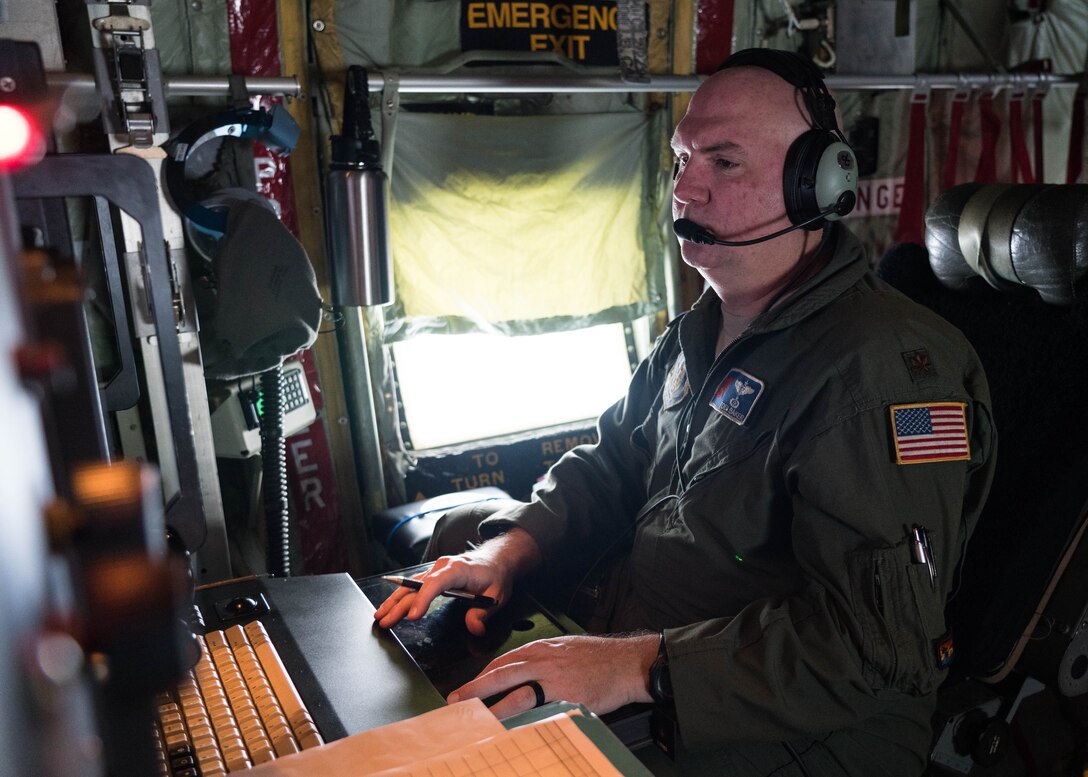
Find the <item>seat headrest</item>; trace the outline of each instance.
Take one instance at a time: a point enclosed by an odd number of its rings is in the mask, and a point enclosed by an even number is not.
[[[927,211],[925,240],[934,274],[948,287],[961,290],[973,277],[979,276],[996,289],[1034,289],[1045,302],[1068,306],[1085,293],[1085,278],[1088,273],[1088,185],[981,184],[969,182],[941,193]]]

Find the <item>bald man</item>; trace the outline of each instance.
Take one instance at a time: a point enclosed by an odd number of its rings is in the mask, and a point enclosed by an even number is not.
[[[418,592],[400,588],[375,613],[381,627],[420,617],[443,588],[467,588],[507,602],[517,582],[536,574],[585,584],[606,567],[617,570],[597,613],[608,636],[574,636],[538,641],[500,657],[448,698],[450,702],[516,688],[492,708],[500,718],[556,698],[581,703],[600,714],[632,702],[652,702],[678,723],[677,771],[697,775],[919,775],[925,767],[936,691],[953,650],[943,614],[956,566],[989,489],[996,443],[985,376],[973,350],[956,329],[875,279],[859,242],[837,219],[853,202],[848,158],[821,75],[811,63],[792,53],[751,50],[735,54],[697,90],[672,139],[676,162],[672,215],[694,229],[679,229],[683,259],[705,278],[708,289],[692,309],[672,322],[635,373],[626,396],[599,418],[599,443],[573,449],[554,465],[532,502],[506,506],[471,528],[487,541],[472,551],[438,558]],[[492,610],[469,609],[465,626],[480,635]],[[812,187],[831,186],[831,201],[804,204]]]

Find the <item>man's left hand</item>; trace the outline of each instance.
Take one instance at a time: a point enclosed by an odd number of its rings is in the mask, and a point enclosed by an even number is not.
[[[516,688],[490,708],[499,719],[533,708],[537,700],[533,687],[519,687],[534,680],[542,688],[545,701],[562,700],[583,705],[596,714],[602,714],[630,703],[652,701],[648,691],[648,672],[658,653],[659,637],[655,632],[626,637],[570,636],[535,641],[496,658],[474,679],[451,693],[447,700],[450,704],[472,697],[486,698]]]

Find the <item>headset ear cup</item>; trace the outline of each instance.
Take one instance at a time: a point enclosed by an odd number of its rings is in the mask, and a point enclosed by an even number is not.
[[[818,164],[816,191],[816,204],[821,211],[834,206],[835,211],[825,216],[827,221],[836,221],[850,213],[855,207],[857,200],[856,192],[858,183],[856,154],[849,145],[832,136],[833,142],[824,149]]]
[[[813,129],[801,134],[791,145],[787,153],[783,173],[783,190],[787,214],[793,224],[799,224],[819,216],[825,209],[837,206],[836,211],[825,216],[825,220],[836,220],[852,210],[856,200],[857,166],[854,152],[833,133],[825,130]],[[823,227],[824,218],[804,227],[810,231]]]
[[[803,133],[794,140],[787,152],[783,172],[783,190],[787,214],[794,225],[799,224],[818,215],[821,212],[816,200],[816,187],[819,164],[823,150],[835,139],[830,133],[816,128]],[[814,223],[806,229],[817,229],[820,223]]]

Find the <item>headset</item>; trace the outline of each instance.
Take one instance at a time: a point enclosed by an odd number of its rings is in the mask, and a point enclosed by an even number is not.
[[[821,228],[825,222],[838,220],[852,211],[856,203],[857,175],[857,159],[838,125],[835,114],[836,103],[826,88],[821,71],[808,59],[797,52],[754,48],[740,51],[729,56],[719,65],[715,72],[738,67],[757,67],[774,73],[800,91],[814,128],[802,133],[791,145],[786,154],[783,176],[783,191],[787,214],[794,226],[810,230]]]
[[[297,143],[301,129],[283,106],[277,105],[271,110],[230,109],[199,120],[186,127],[178,136],[164,145],[167,155],[164,170],[166,188],[176,208],[197,228],[218,239],[226,232],[227,209],[213,209],[192,199],[186,191],[185,165],[195,150],[205,143],[217,137],[249,138],[258,140],[267,146],[282,153],[289,154]]]
[[[163,146],[167,156],[163,165],[164,186],[174,206],[184,216],[187,244],[208,263],[202,271],[208,278],[195,302],[201,321],[201,346],[204,371],[208,378],[227,380],[263,373],[281,366],[284,357],[314,344],[321,318],[321,299],[314,272],[304,248],[278,217],[273,204],[254,191],[240,187],[224,188],[198,202],[188,190],[185,167],[197,149],[218,137],[251,138],[282,153],[291,153],[298,140],[301,130],[285,108],[277,105],[272,110],[235,108],[211,114],[194,121]]]

